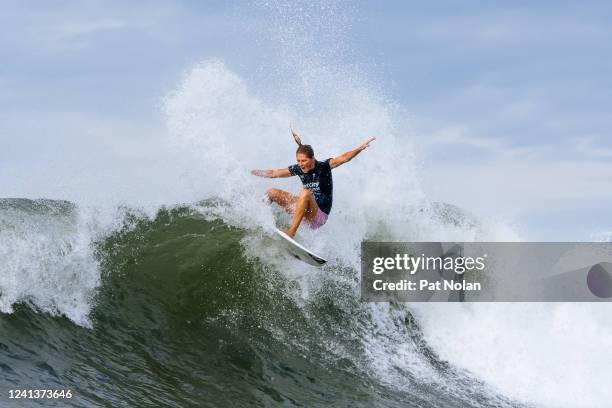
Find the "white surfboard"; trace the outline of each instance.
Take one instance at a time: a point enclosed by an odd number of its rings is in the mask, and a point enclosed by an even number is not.
[[[297,242],[285,233],[279,229],[275,229],[278,235],[283,238],[282,242],[289,253],[296,258],[311,265],[319,267],[323,266],[327,261],[323,258],[317,255]]]

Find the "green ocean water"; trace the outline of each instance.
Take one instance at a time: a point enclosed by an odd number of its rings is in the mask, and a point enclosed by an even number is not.
[[[87,300],[89,324],[76,324],[58,307],[46,306],[36,286],[14,281],[32,262],[25,262],[19,270],[17,243],[36,242],[37,253],[62,260],[75,250],[75,244],[51,246],[48,253],[40,249],[40,235],[54,230],[60,236],[68,231],[77,207],[67,202],[19,200],[2,200],[3,258],[1,296],[6,298],[16,286],[22,291],[10,310],[0,314],[0,406],[149,407],[444,407],[521,406],[495,393],[472,375],[441,360],[422,337],[417,323],[404,305],[391,305],[382,311],[360,302],[355,290],[359,284],[358,271],[332,265],[322,270],[312,269],[314,285],[305,299],[301,285],[282,269],[245,254],[245,238],[252,232],[229,226],[190,207],[162,208],[152,218],[131,211],[118,228],[92,239],[90,247],[100,281]],[[72,399],[8,399],[9,389],[71,389]],[[78,277],[81,262],[62,264],[61,273]],[[58,281],[54,293],[65,293],[69,282]],[[59,269],[39,270],[41,282]],[[386,356],[404,348],[411,350],[408,355]],[[407,362],[398,363],[404,358],[415,358],[414,371]],[[264,245],[274,245],[273,239],[264,237]],[[28,220],[36,220],[37,227],[28,227]]]

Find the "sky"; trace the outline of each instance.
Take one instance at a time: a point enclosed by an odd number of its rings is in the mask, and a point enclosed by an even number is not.
[[[454,204],[478,216],[503,218],[528,240],[587,240],[609,237],[612,230],[612,48],[612,7],[606,2],[529,2],[453,1],[325,2],[251,1],[247,2],[197,1],[166,2],[72,1],[3,1],[0,5],[0,167],[0,197],[45,195],[49,168],[64,168],[54,160],[72,149],[107,151],[117,155],[131,154],[133,163],[147,158],[136,149],[121,149],[126,145],[138,146],[149,135],[163,131],[160,98],[173,88],[190,65],[215,57],[246,79],[264,75],[257,66],[258,59],[275,51],[262,35],[273,20],[269,16],[271,10],[292,10],[297,31],[309,32],[311,42],[320,40],[322,51],[333,46],[339,35],[343,40],[339,52],[341,62],[356,66],[391,100],[401,106],[403,136],[417,148],[419,178],[430,199]],[[319,6],[333,19],[312,19]]]

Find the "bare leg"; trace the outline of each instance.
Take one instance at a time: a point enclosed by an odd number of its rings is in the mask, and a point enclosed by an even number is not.
[[[280,189],[269,188],[266,193],[270,201],[275,203],[282,207],[287,213],[292,214],[294,213],[294,208],[295,204],[300,198]]]
[[[307,189],[303,189],[300,194],[296,203],[295,208],[293,220],[291,227],[284,232],[289,236],[294,237],[301,222],[304,217],[310,222],[313,220],[318,210],[317,204],[311,192]]]

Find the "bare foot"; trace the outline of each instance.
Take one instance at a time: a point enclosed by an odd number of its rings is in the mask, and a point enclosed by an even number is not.
[[[283,230],[283,232],[292,238],[296,237],[295,236],[295,232],[292,232],[291,229],[285,229],[287,230]]]

